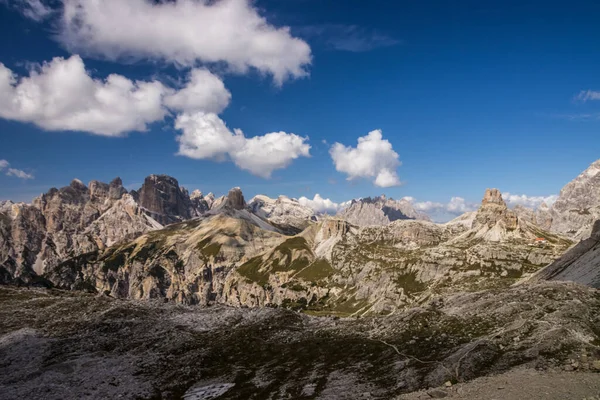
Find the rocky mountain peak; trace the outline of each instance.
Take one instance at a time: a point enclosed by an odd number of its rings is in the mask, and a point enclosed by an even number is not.
[[[495,188],[491,189],[487,188],[485,192],[482,202],[482,206],[484,206],[488,204],[495,204],[501,206],[505,208],[507,207],[506,204],[503,199],[501,193],[498,189]]]
[[[416,210],[413,206],[411,202],[405,199],[397,200],[382,195],[377,197],[369,197],[356,200],[352,200],[351,204],[346,208],[339,212],[338,216],[346,220],[352,224],[360,226],[386,225],[393,221],[406,219],[429,220],[431,219],[425,214]]]
[[[85,192],[89,191],[88,190],[87,186],[80,180],[78,179],[73,179],[70,184],[70,187],[78,191]]]
[[[91,199],[97,201],[103,202],[107,199],[114,200],[120,199],[123,195],[127,193],[127,190],[123,188],[121,179],[117,177],[109,184],[108,184],[95,180],[90,181],[88,185],[89,194]]]
[[[155,175],[153,174],[145,178],[144,183],[136,196],[139,204],[148,211],[153,218],[164,225],[175,222],[180,219],[186,219],[190,218],[190,200],[186,190],[181,188],[176,179],[167,175]]]
[[[226,199],[224,206],[227,207],[238,210],[244,209],[246,207],[246,203],[242,192],[239,187],[233,187],[229,192]]]
[[[204,197],[202,192],[198,189],[197,189],[193,191],[192,192],[190,195],[190,199],[197,199],[202,198]]]
[[[488,189],[486,190],[480,207],[476,214],[474,228],[476,229],[485,226],[488,228],[493,228],[496,224],[501,223],[504,229],[513,230],[517,228],[518,224],[518,219],[517,214],[509,209],[504,201],[500,192],[498,189]]]
[[[109,187],[109,198],[113,200],[117,200],[121,198],[123,195],[127,193],[127,191],[123,186],[122,181],[120,177],[116,177],[110,182]]]

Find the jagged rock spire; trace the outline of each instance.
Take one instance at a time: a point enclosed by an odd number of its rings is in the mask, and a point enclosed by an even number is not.
[[[227,199],[225,205],[227,207],[238,210],[244,209],[246,207],[246,203],[242,192],[239,187],[235,187],[230,190],[227,196]]]

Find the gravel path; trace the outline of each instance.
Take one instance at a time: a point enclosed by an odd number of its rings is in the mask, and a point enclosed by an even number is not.
[[[560,400],[574,399],[579,400],[600,400],[600,374],[586,372],[538,371],[530,369],[517,369],[506,373],[494,376],[490,376],[476,379],[467,383],[425,391],[421,391],[399,396],[396,400],[421,400],[435,398],[481,400],[523,400],[527,399]]]

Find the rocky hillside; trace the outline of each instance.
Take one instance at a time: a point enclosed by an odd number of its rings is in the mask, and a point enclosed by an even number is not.
[[[600,289],[600,221],[596,221],[592,230],[591,236],[583,240],[564,254],[562,257],[538,272],[532,278],[532,280],[549,280],[572,281]]]
[[[394,200],[383,195],[375,198],[369,197],[351,201],[350,205],[339,212],[337,216],[357,226],[378,226],[385,225],[397,220],[404,220],[408,219],[429,221],[430,219],[427,215],[414,209],[413,205],[407,200],[403,199],[399,200]]]
[[[443,397],[452,393],[445,383],[455,384],[485,375],[494,375],[518,366],[545,371],[562,371],[562,378],[577,382],[577,374],[563,370],[597,371],[599,367],[600,298],[596,290],[573,284],[554,282],[541,282],[533,285],[437,298],[384,317],[345,318],[313,317],[285,310],[270,308],[253,309],[218,306],[206,308],[181,306],[160,301],[136,302],[76,292],[0,287],[0,398],[13,399],[182,399],[207,399],[211,398],[246,399],[290,398],[297,399],[391,399],[400,394],[426,388],[422,398]],[[491,397],[472,396],[468,398],[504,398],[500,386]]]
[[[421,302],[433,295],[461,291],[471,291],[494,287],[506,287],[555,260],[571,244],[565,238],[546,232],[520,219],[507,208],[497,190],[488,190],[478,212],[460,222],[441,225],[426,221],[398,220],[384,226],[358,227],[338,218],[328,218],[312,224],[299,234],[293,235],[250,211],[245,205],[241,191],[234,189],[223,203],[201,217],[147,233],[134,240],[103,250],[92,251],[67,261],[46,272],[44,277],[60,288],[83,289],[108,293],[115,297],[141,299],[164,298],[182,303],[207,305],[218,303],[239,306],[255,306],[277,305],[317,313],[342,315],[392,312],[398,308]],[[540,236],[546,238],[546,244],[534,246],[534,240]]]

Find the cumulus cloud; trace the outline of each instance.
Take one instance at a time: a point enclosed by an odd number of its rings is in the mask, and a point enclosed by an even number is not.
[[[512,194],[508,192],[506,192],[501,195],[509,207],[520,205],[530,208],[535,209],[539,207],[542,203],[546,203],[549,206],[553,204],[557,199],[559,195],[539,196],[528,196],[523,194],[521,195]]]
[[[1,161],[0,159],[0,171],[2,171],[6,170],[6,175],[8,176],[12,176],[17,177],[23,179],[34,179],[33,175],[25,172],[25,171],[13,168],[9,168],[10,164],[7,160],[2,159]]]
[[[232,72],[244,73],[253,68],[264,74],[272,75],[276,83],[280,84],[289,78],[297,78],[307,75],[307,68],[311,62],[311,50],[306,42],[291,35],[288,27],[276,28],[260,15],[250,0],[189,0],[167,1],[135,0],[62,0],[58,39],[69,51],[113,60],[156,59],[191,67],[204,63],[225,63]]]
[[[218,77],[203,69],[191,71],[189,83],[179,90],[167,87],[158,81],[132,81],[120,75],[112,74],[103,80],[95,79],[86,71],[82,59],[76,55],[66,59],[58,57],[36,69],[31,69],[29,77],[18,78],[12,71],[0,63],[0,117],[7,119],[33,123],[46,130],[59,130],[82,131],[105,136],[119,136],[131,131],[144,131],[150,123],[162,120],[168,112],[168,106],[176,111],[184,111],[189,112],[201,110],[220,112],[228,103],[231,96]]]
[[[401,184],[398,176],[396,170],[401,164],[399,160],[399,156],[393,149],[391,144],[388,140],[383,139],[381,130],[376,130],[369,132],[366,136],[358,138],[358,143],[356,148],[345,146],[340,143],[335,143],[330,149],[330,153],[337,171],[347,174],[347,179],[352,180],[356,178],[374,178],[373,182],[376,186],[383,187],[388,187],[397,186]]]
[[[577,101],[586,102],[590,100],[600,100],[600,91],[584,90],[583,90],[573,98]]]
[[[186,112],[190,112],[201,111],[211,113],[219,113],[228,106],[231,99],[231,93],[226,89],[222,80],[217,76],[205,69],[193,69],[190,73],[188,81],[183,88],[168,95],[165,99],[166,106],[175,111]]]
[[[210,159],[218,161],[232,160],[238,167],[263,178],[269,178],[274,170],[284,168],[290,165],[293,160],[302,157],[309,157],[310,146],[307,142],[308,138],[285,132],[274,132],[259,136],[246,138],[241,130],[236,129],[232,132],[215,113],[183,113],[176,118],[175,128],[182,131],[181,135],[176,138],[179,143],[179,150],[177,154],[196,159]]]
[[[460,215],[466,212],[473,211],[478,208],[478,204],[467,202],[463,197],[452,197],[449,202],[445,203],[427,201],[417,202],[413,197],[405,197],[403,198],[411,202],[416,210],[428,213],[445,213],[455,215]]]
[[[329,198],[325,199],[318,194],[315,194],[314,198],[312,199],[303,196],[298,199],[299,203],[304,206],[308,207],[318,213],[335,214],[342,209],[347,207],[351,202],[351,201],[340,203],[336,203],[330,200]]]

